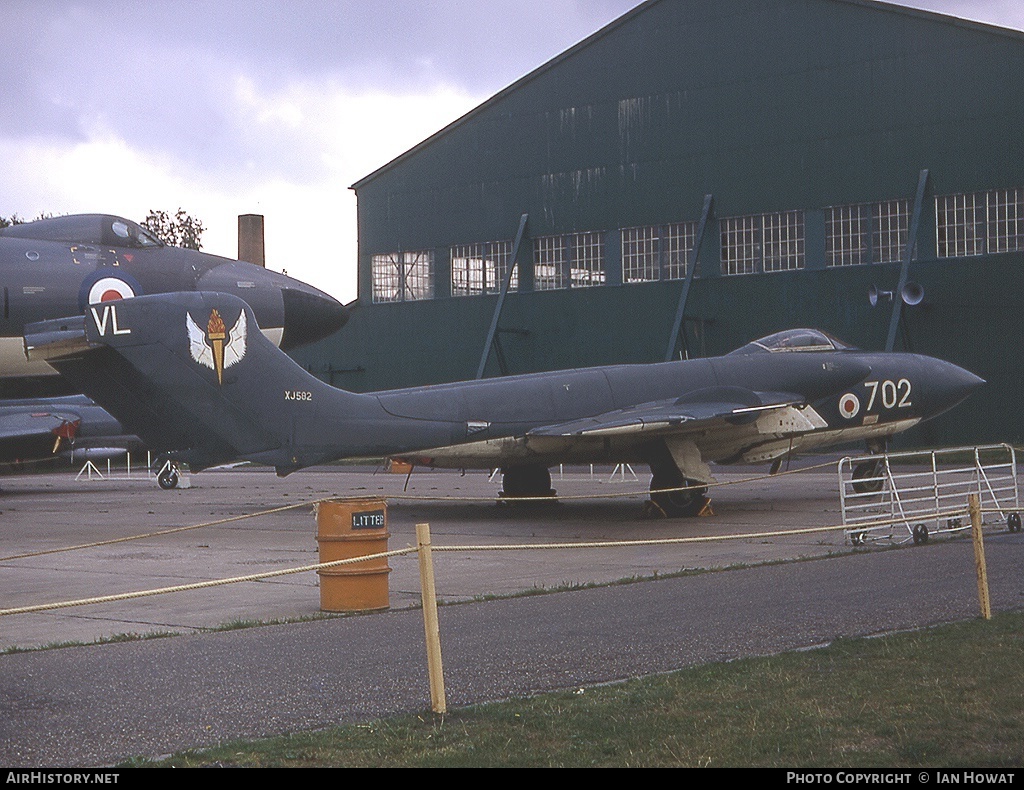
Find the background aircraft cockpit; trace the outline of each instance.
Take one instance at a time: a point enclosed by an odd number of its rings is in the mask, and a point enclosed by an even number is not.
[[[5,237],[104,246],[136,248],[149,248],[165,246],[153,233],[137,223],[119,216],[95,214],[83,214],[49,218],[12,226],[0,230],[0,235]]]

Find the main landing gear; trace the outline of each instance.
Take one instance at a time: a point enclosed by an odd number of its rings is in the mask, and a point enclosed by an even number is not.
[[[165,466],[158,475],[158,483],[161,488],[165,490],[170,490],[177,487],[179,480],[179,476],[176,468],[169,466]]]
[[[166,460],[159,469],[157,473],[157,482],[161,489],[170,490],[180,487],[185,488],[191,487],[187,477],[187,468],[183,471],[176,462],[170,460]]]
[[[548,468],[540,465],[524,465],[520,466],[502,468],[503,491],[499,494],[503,499],[510,500],[522,499],[527,500],[546,498],[554,500],[556,493],[551,487],[551,478]]]
[[[707,496],[707,488],[698,482],[686,479],[678,469],[661,467],[657,469],[652,469],[652,477],[650,485],[650,499],[668,517],[692,517],[700,515],[711,501]]]

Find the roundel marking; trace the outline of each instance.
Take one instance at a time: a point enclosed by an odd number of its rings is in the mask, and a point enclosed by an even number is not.
[[[847,393],[840,398],[839,405],[839,410],[842,417],[846,419],[851,419],[859,413],[861,404],[857,396],[851,393]]]
[[[135,291],[129,283],[117,277],[105,277],[96,281],[91,287],[88,294],[88,303],[93,304],[135,297]]]
[[[126,274],[110,274],[108,270],[95,272],[84,280],[81,287],[79,297],[80,309],[84,310],[87,306],[101,303],[130,298],[143,294],[141,287],[134,277]]]

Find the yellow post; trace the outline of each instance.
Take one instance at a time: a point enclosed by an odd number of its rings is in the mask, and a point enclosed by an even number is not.
[[[971,520],[979,599],[982,617],[987,620],[992,617],[987,576],[987,570],[982,533],[982,521],[979,496],[972,493],[969,497],[969,511]]]
[[[435,583],[431,549],[429,524],[416,524],[419,564],[421,584],[421,598],[423,611],[431,698],[433,712],[442,714],[446,713],[446,703],[435,587]]]

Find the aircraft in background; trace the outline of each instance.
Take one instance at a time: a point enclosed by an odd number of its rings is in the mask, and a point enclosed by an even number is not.
[[[917,354],[861,352],[815,329],[798,329],[773,334],[721,357],[642,365],[623,365],[534,374],[364,394],[335,389],[307,373],[256,331],[257,317],[245,303],[231,295],[199,292],[140,297],[113,305],[105,322],[94,308],[87,315],[28,326],[25,339],[27,356],[45,360],[167,458],[200,469],[240,459],[273,465],[280,475],[336,459],[389,457],[431,467],[502,469],[505,497],[552,497],[549,467],[562,463],[646,463],[652,468],[651,499],[668,515],[697,515],[707,503],[705,486],[713,481],[709,463],[770,462],[791,454],[854,441],[880,441],[955,406],[984,381],[954,364]]]
[[[0,464],[19,464],[26,461],[60,457],[76,460],[107,459],[144,449],[139,438],[125,433],[120,423],[103,409],[83,395],[73,395],[53,398],[0,400]]]
[[[113,215],[87,214],[44,219],[0,229],[0,396],[7,399],[0,402],[0,461],[47,458],[59,450],[86,445],[118,452],[129,446],[131,437],[111,416],[82,397],[46,363],[27,361],[22,336],[26,324],[74,314],[94,314],[114,332],[121,331],[109,305],[118,300],[154,293],[195,290],[210,290],[238,295],[250,305],[265,335],[284,350],[328,336],[344,324],[347,316],[344,306],[328,294],[297,280],[250,263],[166,245],[140,224]]]

